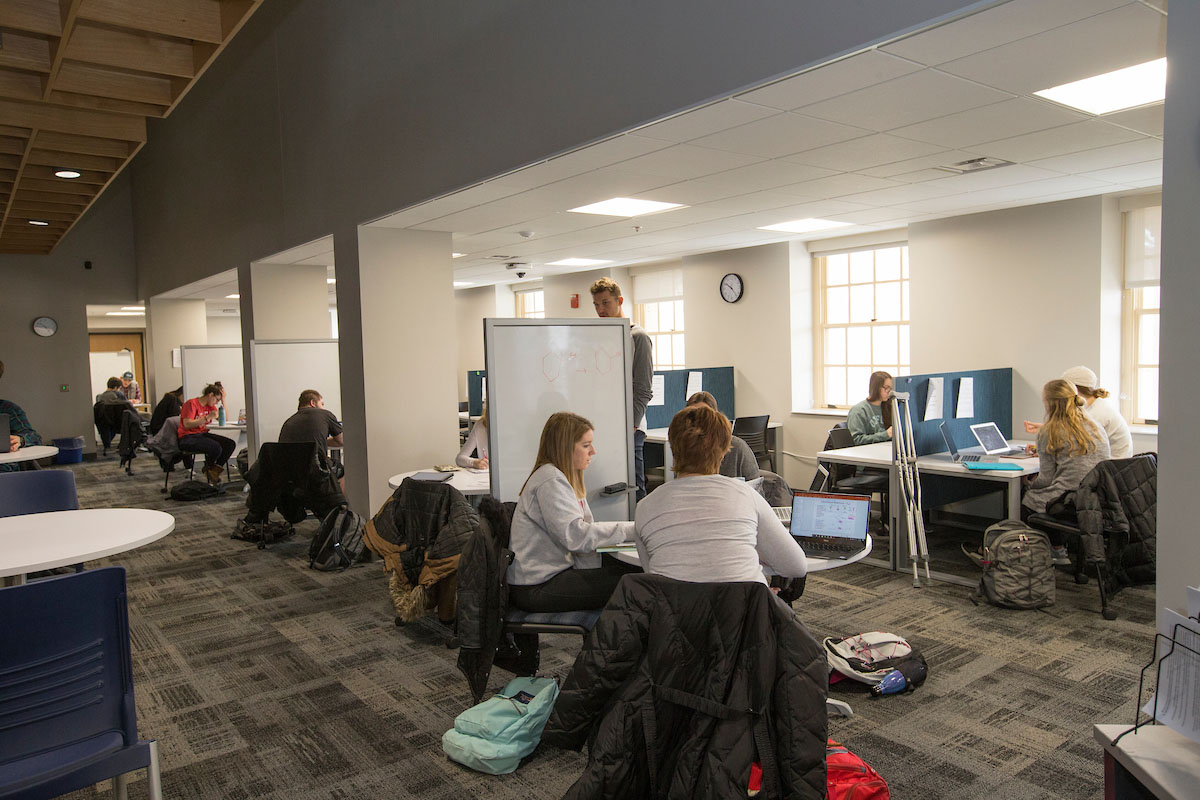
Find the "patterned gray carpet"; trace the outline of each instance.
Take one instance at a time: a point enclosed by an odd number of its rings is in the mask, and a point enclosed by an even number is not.
[[[153,459],[141,457],[131,478],[110,459],[74,467],[82,507],[136,506],[166,510],[176,516],[177,529],[162,541],[105,561],[127,568],[140,734],[159,742],[166,798],[383,799],[558,798],[582,770],[586,756],[548,748],[512,775],[492,778],[453,764],[441,754],[440,737],[471,700],[440,626],[431,621],[395,628],[384,575],[376,562],[335,575],[311,571],[303,555],[316,522],[305,522],[295,540],[262,551],[228,536],[243,509],[240,493],[197,503],[174,503],[160,493],[162,475]],[[854,718],[830,720],[830,734],[864,757],[889,781],[895,799],[982,798],[1001,800],[1099,797],[1102,785],[1101,751],[1091,736],[1091,723],[1131,720],[1139,670],[1150,653],[1154,608],[1152,587],[1124,590],[1115,601],[1122,617],[1111,623],[1099,618],[1096,589],[1059,578],[1057,604],[1046,612],[1017,612],[970,604],[962,587],[940,585],[914,590],[909,577],[857,564],[812,577],[796,609],[817,638],[878,629],[902,633],[922,649],[930,665],[929,681],[913,694],[879,698],[835,687],[831,694],[854,705]],[[543,637],[543,673],[564,675],[580,645],[576,637]],[[76,798],[109,797],[104,785],[71,795]],[[131,785],[130,797],[146,797],[141,777]],[[510,675],[496,669],[491,688],[499,688]]]

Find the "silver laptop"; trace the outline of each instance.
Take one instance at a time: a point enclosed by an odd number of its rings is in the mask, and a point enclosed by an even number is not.
[[[807,556],[823,558],[847,557],[863,550],[866,545],[870,512],[870,497],[865,495],[796,491],[794,495],[789,530]]]
[[[822,464],[818,463],[814,477],[810,485],[809,492],[822,492],[826,490],[829,479],[829,470]],[[785,506],[783,507],[772,507],[772,509],[783,524],[788,525],[791,519],[792,506]]]
[[[959,452],[947,427],[945,422],[939,424],[939,429],[946,444],[950,460],[954,463],[990,461],[996,461],[996,459],[974,454],[963,454]]]
[[[971,424],[970,429],[982,448],[988,455],[1005,456],[1024,455],[1027,451],[1022,447],[1011,447],[1006,439],[994,422]]]

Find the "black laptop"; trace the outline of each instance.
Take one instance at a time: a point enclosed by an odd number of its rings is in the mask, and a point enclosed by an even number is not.
[[[868,532],[870,505],[870,496],[834,493],[795,491],[789,528],[790,532],[808,556],[824,558],[848,557],[865,549]]]

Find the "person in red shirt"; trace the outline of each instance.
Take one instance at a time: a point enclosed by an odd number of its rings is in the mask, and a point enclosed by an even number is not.
[[[206,427],[218,418],[218,406],[224,401],[225,391],[219,381],[205,387],[203,394],[184,403],[181,410],[180,423],[177,433],[179,449],[187,453],[199,453],[205,456],[205,474],[210,485],[219,485],[224,467],[237,445],[232,439],[208,432]]]

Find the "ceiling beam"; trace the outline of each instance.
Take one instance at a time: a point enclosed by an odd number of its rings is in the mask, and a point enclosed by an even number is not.
[[[90,24],[80,23],[67,43],[66,56],[72,60],[105,66],[190,78],[194,78],[197,72],[193,62],[193,46],[187,43],[150,34],[94,27]]]
[[[0,97],[5,97],[24,100],[38,100],[42,98],[43,78],[31,73],[4,70],[0,72]]]
[[[58,182],[64,186],[81,185],[94,187],[105,184],[111,176],[111,172],[102,172],[86,170],[81,170],[73,166],[81,175],[77,178],[58,178],[53,173],[63,165],[48,166],[36,163],[32,155],[27,160],[25,178]]]
[[[29,163],[56,168],[68,168],[108,173],[114,172],[122,161],[115,158],[52,150],[35,147],[29,155]],[[0,158],[0,167],[6,166]]]
[[[55,86],[56,91],[93,95],[127,101],[169,107],[173,99],[171,78],[118,71],[72,62],[62,64]]]
[[[214,0],[87,0],[80,14],[81,18],[117,26],[135,29],[179,38],[220,44],[223,40],[221,17],[221,2]]]
[[[0,123],[67,133],[106,137],[133,142],[144,142],[146,138],[145,119],[109,113],[78,109],[70,109],[12,100],[0,99]]]
[[[33,136],[30,136],[21,155],[21,160],[16,170],[14,181],[14,185],[18,185],[21,174],[25,167],[29,152],[32,148]],[[0,216],[0,230],[2,230],[9,220],[14,198],[18,193],[14,190],[3,205],[3,212]]]
[[[4,0],[4,27],[10,30],[19,30],[50,37],[59,37],[61,33],[61,21],[56,3],[45,0]]]
[[[39,131],[35,139],[37,146],[45,149],[117,158],[123,161],[131,156],[137,150],[136,146],[128,142],[107,138],[50,131]]]
[[[50,102],[66,106],[133,115],[138,116],[159,118],[165,115],[166,108],[162,106],[139,103],[115,99],[83,93],[83,94],[58,91],[53,91],[48,99]]]
[[[77,196],[81,199],[90,198],[95,195],[98,187],[93,184],[81,184],[76,181],[52,178],[48,180],[34,177],[29,173],[31,166],[27,164],[25,172],[18,188],[18,193],[29,191],[35,191]]]
[[[46,80],[44,81],[42,99],[46,100],[50,98],[55,85],[57,75],[61,67],[67,43],[70,39],[74,29],[77,13],[81,0],[58,0],[62,33],[59,38],[51,40],[50,66]]]
[[[50,48],[50,41],[41,36],[27,35],[6,31],[3,37],[3,46],[0,50],[0,66],[41,73],[49,72],[51,63]]]

